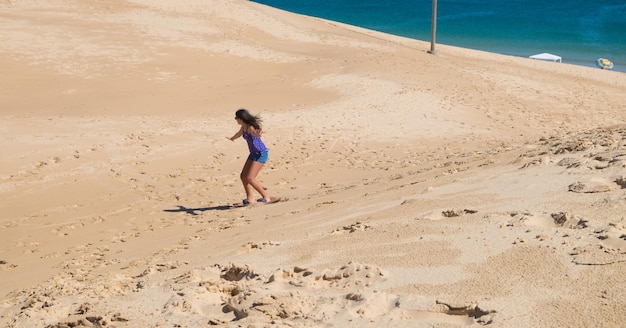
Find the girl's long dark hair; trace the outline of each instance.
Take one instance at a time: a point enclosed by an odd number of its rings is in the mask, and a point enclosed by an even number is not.
[[[246,124],[254,127],[257,131],[261,131],[261,122],[262,122],[261,118],[257,115],[257,116],[253,115],[248,111],[245,109],[240,109],[236,111],[235,116],[236,117],[240,119]]]

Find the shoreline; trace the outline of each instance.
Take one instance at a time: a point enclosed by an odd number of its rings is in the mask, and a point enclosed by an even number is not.
[[[626,73],[626,66],[622,63],[615,62],[610,56],[606,56],[599,53],[594,55],[595,58],[588,57],[579,52],[574,51],[574,59],[570,59],[568,55],[572,54],[572,50],[568,51],[562,51],[551,49],[554,46],[547,41],[542,41],[548,45],[543,48],[536,44],[528,46],[525,50],[514,47],[513,48],[504,46],[503,41],[494,42],[494,41],[477,40],[474,46],[466,44],[454,45],[456,44],[446,42],[441,44],[441,36],[437,36],[438,44],[455,47],[466,48],[472,50],[488,52],[508,56],[512,56],[522,58],[527,58],[533,55],[546,52],[554,54],[563,58],[563,63],[579,66],[601,69],[594,63],[597,58],[605,57],[613,61],[615,65],[613,71],[622,73]],[[418,41],[430,43],[430,31],[426,33],[423,31],[419,33],[407,31],[396,31],[391,27],[380,27],[380,25],[369,23],[358,24],[357,22],[345,22],[319,16],[291,11],[260,2],[255,3],[299,15],[326,20],[367,29],[378,32],[412,39]],[[420,38],[417,34],[427,34],[427,39]],[[576,46],[570,44],[562,45],[567,48],[571,48]],[[430,18],[428,25],[430,27]],[[510,44],[510,40],[507,40]]]

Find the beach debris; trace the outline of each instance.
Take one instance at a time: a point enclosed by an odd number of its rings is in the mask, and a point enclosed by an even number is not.
[[[454,304],[447,302],[443,302],[436,299],[436,303],[435,310],[437,312],[444,313],[449,315],[466,316],[471,318],[476,319],[477,323],[484,325],[491,323],[493,319],[493,315],[497,312],[494,310],[484,310],[479,307],[477,303],[463,304]]]
[[[247,265],[243,266],[238,266],[234,264],[229,264],[231,265],[223,269],[221,275],[220,273],[220,278],[229,281],[240,281],[244,279],[249,280],[259,276],[251,270]]]
[[[587,227],[588,220],[581,219],[576,216],[566,212],[561,212],[557,213],[550,214],[553,220],[555,225],[572,229],[583,229]]]
[[[450,210],[442,211],[442,215],[445,217],[455,217],[462,216],[466,214],[473,214],[478,212],[477,210],[465,209],[454,209]]]
[[[601,193],[608,192],[614,189],[611,185],[605,182],[599,181],[588,181],[586,182],[576,182],[568,186],[568,191],[576,193]]]

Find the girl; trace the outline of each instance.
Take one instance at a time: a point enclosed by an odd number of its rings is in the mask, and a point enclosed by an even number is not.
[[[242,202],[233,204],[235,206],[245,206],[250,204],[253,200],[252,187],[261,194],[262,198],[258,199],[257,202],[268,203],[272,200],[261,185],[255,178],[268,158],[268,149],[261,139],[262,130],[260,117],[252,115],[245,109],[238,109],[235,114],[235,119],[241,127],[239,131],[229,138],[232,141],[242,136],[247,142],[250,153],[245,163],[240,175],[246,194],[246,199],[243,199]]]

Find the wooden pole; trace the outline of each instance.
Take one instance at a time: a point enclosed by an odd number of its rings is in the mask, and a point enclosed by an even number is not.
[[[436,38],[436,30],[437,10],[437,0],[433,0],[432,3],[432,13],[431,34],[431,47],[429,51],[427,52],[436,55],[437,53],[436,48],[435,50]]]

